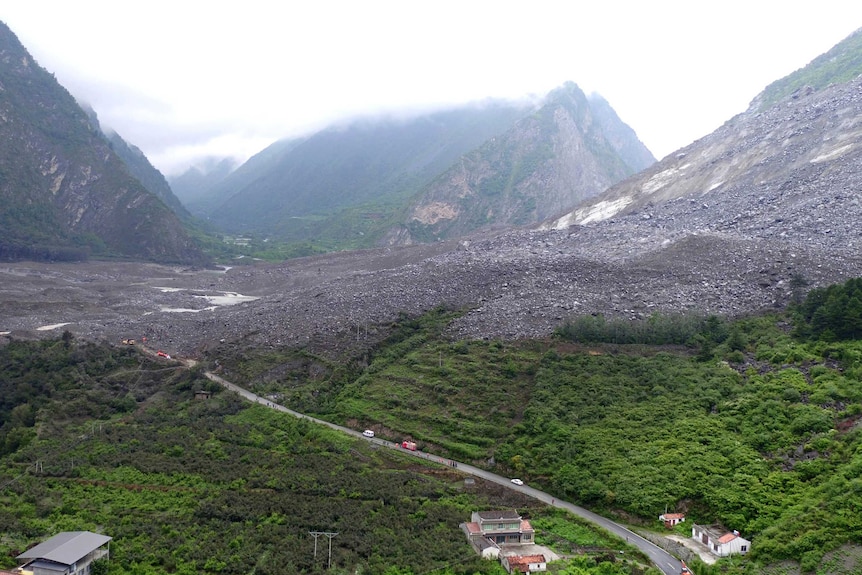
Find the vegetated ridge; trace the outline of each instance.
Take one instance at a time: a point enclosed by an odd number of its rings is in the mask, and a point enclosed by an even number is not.
[[[827,52],[819,56],[807,65],[783,78],[777,80],[769,84],[757,98],[751,103],[749,110],[755,112],[762,111],[779,101],[788,97],[800,90],[812,88],[816,90],[822,89],[832,84],[845,83],[862,74],[862,29],[856,31]]]
[[[51,75],[36,63],[5,24],[0,23],[0,137],[0,151],[0,256],[4,259],[85,259],[90,253],[102,256],[118,256],[173,263],[205,263],[207,259],[188,236],[176,216],[135,178],[111,148],[107,139],[91,125],[87,116],[74,99]]]
[[[611,185],[653,164],[655,160],[630,127],[622,122],[607,102],[598,96],[587,97],[574,83],[568,83],[549,94],[539,109],[499,136],[491,139],[475,150],[461,157],[457,163],[427,186],[412,203],[405,225],[389,234],[390,243],[426,242],[461,237],[481,230],[530,226],[545,220],[603,191]]]
[[[103,132],[108,141],[111,148],[125,164],[130,173],[134,177],[152,194],[159,198],[182,221],[190,221],[192,216],[173,192],[167,180],[162,173],[153,166],[141,150],[135,146],[128,143],[115,131],[106,131],[101,128],[94,111],[91,111],[90,117],[96,128]]]
[[[598,95],[588,98],[571,82],[537,102],[487,102],[401,119],[365,119],[325,130],[304,138],[277,142],[197,198],[190,209],[208,218],[218,228],[233,233],[267,234],[286,241],[322,241],[333,247],[371,247],[377,245],[402,245],[458,237],[484,229],[499,229],[532,225],[571,206],[656,161],[633,132]]]
[[[321,228],[329,227],[320,221],[337,217],[342,210],[364,206],[372,221],[384,213],[385,217],[462,154],[509,127],[532,108],[529,103],[490,102],[408,118],[368,118],[329,128],[306,137],[278,142],[251,159],[212,190],[216,201],[203,197],[197,205],[211,207],[202,212],[212,223],[229,232],[262,233],[293,241],[315,238]],[[380,207],[395,203],[396,207]]]
[[[633,575],[646,559],[629,546],[623,559],[613,557],[622,542],[565,512],[549,508],[524,495],[479,478],[468,483],[453,468],[429,464],[252,403],[205,379],[198,369],[188,370],[171,362],[137,353],[133,348],[83,343],[68,333],[61,338],[38,342],[16,341],[0,347],[0,464],[0,569],[14,568],[16,554],[57,532],[70,529],[95,531],[112,536],[108,572],[163,573],[282,574],[319,571],[330,565],[333,572],[474,574],[501,575],[500,563],[483,559],[471,548],[459,526],[476,510],[513,509],[530,519],[542,542],[563,550],[584,549],[588,552],[566,561],[588,575]],[[322,530],[336,535],[325,547],[308,535]],[[212,394],[205,400],[195,400],[195,392],[204,390]],[[598,570],[609,554],[614,562]],[[434,544],[416,545],[432,538]]]

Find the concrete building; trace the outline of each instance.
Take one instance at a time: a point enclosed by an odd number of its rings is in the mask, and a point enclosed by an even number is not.
[[[86,531],[76,531],[74,532],[62,532],[18,555],[17,559],[24,562],[17,569],[25,575],[89,575],[93,561],[109,557],[109,544],[111,537]]]
[[[692,528],[692,539],[706,546],[712,554],[718,557],[724,557],[734,554],[747,554],[751,547],[751,542],[741,537],[738,531],[729,532],[713,527],[708,527],[695,524]]]

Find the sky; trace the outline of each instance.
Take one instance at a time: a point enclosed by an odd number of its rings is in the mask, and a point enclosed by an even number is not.
[[[278,139],[300,136],[352,117],[389,114],[403,115],[492,98],[539,97],[568,81],[604,97],[658,159],[708,134],[739,112],[768,84],[802,67],[862,26],[862,3],[849,0],[749,0],[745,1],[597,0],[263,0],[151,0],[133,3],[114,0],[2,0],[0,16],[34,58],[77,98],[93,107],[102,124],[141,149],[166,176],[176,175],[208,157],[234,157],[241,162]]]

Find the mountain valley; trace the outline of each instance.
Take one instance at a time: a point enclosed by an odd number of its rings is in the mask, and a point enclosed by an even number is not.
[[[862,81],[858,80],[790,98],[766,112],[740,114],[720,129],[596,198],[571,216],[553,221],[543,229],[501,232],[421,245],[340,252],[274,264],[237,265],[225,273],[177,268],[153,268],[151,264],[91,264],[92,273],[107,280],[96,293],[82,280],[91,273],[82,268],[15,264],[39,279],[28,288],[25,281],[5,282],[5,330],[28,330],[66,320],[80,333],[112,340],[144,333],[169,333],[173,351],[192,354],[217,340],[243,341],[245,345],[304,345],[311,341],[351,340],[348,334],[387,325],[401,313],[416,315],[440,306],[467,311],[452,327],[452,337],[513,339],[546,336],[567,319],[584,313],[644,319],[652,314],[693,311],[734,316],[784,307],[796,296],[797,281],[814,288],[861,275],[862,203],[857,193],[862,177],[859,120],[862,116]],[[166,284],[180,289],[235,291],[260,299],[208,313],[158,313],[160,302],[180,298],[176,293],[161,294],[147,285]],[[596,219],[597,209],[616,203],[626,208]],[[156,269],[170,281],[147,280]],[[194,300],[181,307],[205,308],[204,301]],[[91,302],[95,313],[79,305],[80,299]],[[54,288],[42,293],[43,280]]]
[[[376,513],[415,522],[411,537],[442,529],[447,548],[435,565],[466,548],[453,518],[475,500],[453,470],[413,473],[367,446],[246,405],[202,376],[203,369],[219,370],[283,405],[389,439],[411,436],[429,450],[530,481],[649,530],[662,504],[690,511],[693,517],[754,531],[754,559],[767,558],[771,574],[852,573],[859,565],[862,417],[862,357],[857,340],[802,338],[793,313],[809,292],[862,276],[862,59],[850,80],[813,86],[803,81],[817,70],[803,69],[788,78],[774,104],[768,90],[722,127],[657,162],[606,103],[568,84],[540,108],[460,111],[419,119],[402,133],[391,123],[349,126],[275,144],[218,181],[187,172],[180,197],[194,205],[189,214],[172,195],[138,149],[98,131],[98,124],[61,95],[64,116],[98,153],[82,157],[49,143],[43,115],[22,131],[0,122],[0,135],[24,133],[0,157],[0,195],[41,205],[15,232],[37,224],[46,241],[108,244],[110,257],[80,261],[0,261],[0,352],[9,353],[6,384],[23,398],[0,423],[3,478],[26,475],[34,453],[59,437],[72,438],[102,418],[117,429],[95,440],[110,458],[80,454],[88,463],[26,479],[39,488],[58,490],[40,498],[9,481],[21,517],[38,507],[38,521],[61,523],[79,512],[62,503],[64,489],[97,489],[106,476],[128,488],[138,477],[183,496],[183,537],[202,527],[224,539],[215,554],[195,535],[193,559],[164,509],[156,512],[161,526],[141,536],[151,518],[142,511],[133,530],[118,523],[118,552],[132,565],[156,539],[178,557],[147,557],[148,568],[192,571],[242,573],[256,560],[264,572],[286,572],[263,525],[275,524],[300,549],[321,505],[335,525],[343,508],[376,522]],[[252,224],[272,232],[291,219],[303,219],[290,233],[337,229],[361,248],[270,262],[243,255],[214,264],[192,238],[193,214],[240,235]],[[568,339],[561,330],[583,319],[643,326],[667,317],[696,317],[724,335],[712,342],[703,332],[682,342],[652,344]],[[412,554],[405,535],[382,557],[354,532],[342,557],[356,565],[427,567]],[[749,572],[760,565],[732,559],[715,568],[698,564],[698,574]],[[51,83],[15,45],[18,76]],[[49,388],[27,380],[30,339],[35,348]],[[123,344],[130,339],[196,365],[191,370]],[[549,524],[545,511],[496,492],[481,505],[521,505]],[[50,235],[52,224],[76,213],[93,226]],[[323,208],[337,199],[363,221],[356,229]],[[384,471],[392,488],[368,488],[360,478]],[[410,483],[409,517],[402,517],[397,488]],[[36,146],[40,160],[19,163],[19,151]],[[11,201],[0,212],[8,221],[22,222]],[[309,455],[316,473],[308,486],[302,455]],[[290,524],[296,494],[303,498],[301,518]],[[210,404],[192,398],[202,387],[216,395]],[[242,537],[263,541],[261,551],[246,550]],[[813,67],[846,61],[839,50]],[[11,172],[39,186],[9,185]],[[836,308],[862,310],[855,295]],[[104,204],[127,205],[116,220]],[[447,509],[422,507],[438,495]],[[192,461],[202,476],[188,477],[186,461]],[[32,538],[21,519],[18,542]],[[270,514],[269,497],[279,499],[279,513]],[[220,470],[225,448],[236,456]],[[277,193],[302,180],[289,198]],[[85,182],[104,195],[86,196]],[[844,42],[855,47],[862,31]],[[93,176],[97,158],[106,170]],[[630,574],[654,573],[640,565]],[[306,552],[302,569],[315,564]]]

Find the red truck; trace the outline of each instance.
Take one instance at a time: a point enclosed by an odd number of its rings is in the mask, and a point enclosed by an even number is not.
[[[415,442],[405,440],[405,441],[402,442],[401,447],[408,450],[415,451],[416,451],[417,447]]]

